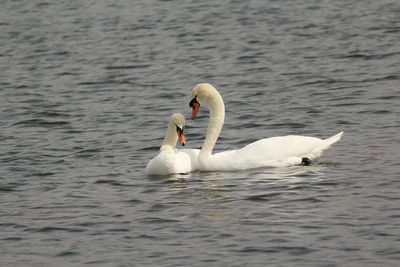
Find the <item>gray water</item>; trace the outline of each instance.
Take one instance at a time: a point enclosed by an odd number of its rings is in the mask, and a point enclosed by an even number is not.
[[[274,1],[182,1],[34,1],[0,1],[0,266],[399,266],[400,262],[400,87],[400,4],[397,0],[369,1],[344,0]],[[226,123],[214,151],[237,148],[256,140],[277,135],[296,134],[325,138],[344,130],[343,139],[310,166],[271,168],[233,172],[194,173],[164,177],[149,177],[143,174],[147,162],[158,153],[171,113],[182,112],[187,118],[186,135],[189,149],[201,147],[208,120],[208,109],[203,106],[196,121],[190,120],[189,96],[192,88],[199,82],[209,82],[219,89],[226,103]]]

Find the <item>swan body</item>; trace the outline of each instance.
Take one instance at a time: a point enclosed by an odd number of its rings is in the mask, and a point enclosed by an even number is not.
[[[323,152],[330,148],[333,144],[340,140],[343,131],[327,139],[321,139],[313,137],[293,135],[273,137],[259,140],[248,145],[240,149],[226,151],[213,154],[212,151],[219,136],[224,122],[225,110],[223,99],[217,90],[210,84],[204,83],[196,86],[192,91],[192,101],[189,103],[192,108],[192,119],[196,118],[200,105],[207,102],[210,112],[210,118],[208,126],[206,138],[197,159],[197,166],[200,171],[225,171],[240,170],[264,167],[280,167],[298,165],[306,158],[312,161],[317,159],[322,156]]]
[[[179,150],[175,148],[178,139],[182,145],[185,145],[185,139],[183,130],[185,124],[185,120],[183,115],[179,113],[174,113],[171,117],[165,138],[160,150],[159,154],[149,161],[145,170],[145,174],[150,175],[165,175],[179,173],[185,173],[197,170],[197,157],[200,150],[196,149],[185,149]]]

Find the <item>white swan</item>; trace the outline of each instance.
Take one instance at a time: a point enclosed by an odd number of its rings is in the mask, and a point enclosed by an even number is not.
[[[210,111],[210,118],[208,126],[206,138],[197,159],[198,169],[202,171],[225,171],[249,169],[263,167],[278,167],[298,165],[303,163],[307,165],[313,160],[318,159],[324,152],[341,138],[343,131],[337,134],[324,140],[315,137],[299,136],[294,135],[274,137],[259,140],[240,149],[226,151],[214,154],[212,154],[212,151],[221,131],[224,122],[225,112],[224,102],[220,94],[211,84],[203,83],[196,86],[192,91],[191,100],[189,105],[192,107],[192,120],[196,117],[201,103],[207,103]]]
[[[169,122],[167,132],[159,153],[159,154],[149,161],[145,170],[145,174],[150,175],[165,175],[179,173],[185,173],[197,170],[196,160],[200,150],[196,149],[185,149],[179,150],[175,148],[177,140],[184,146],[186,141],[184,135],[184,131],[185,119],[183,115],[179,113],[173,113]]]

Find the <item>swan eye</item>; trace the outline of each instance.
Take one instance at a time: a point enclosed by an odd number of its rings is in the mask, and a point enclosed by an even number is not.
[[[176,125],[176,128],[177,132],[181,134],[183,132],[184,128],[185,127],[180,128],[180,127]]]
[[[195,95],[195,97],[190,101],[189,106],[192,107],[193,107],[194,102],[195,103],[199,104],[199,102],[197,100],[197,95]]]

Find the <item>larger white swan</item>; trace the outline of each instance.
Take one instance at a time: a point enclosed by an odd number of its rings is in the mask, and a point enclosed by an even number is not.
[[[196,117],[201,103],[207,103],[210,111],[210,118],[206,137],[197,159],[198,169],[202,171],[223,171],[240,170],[264,167],[278,167],[298,165],[303,163],[308,164],[322,156],[323,152],[329,148],[341,138],[343,131],[329,138],[323,140],[315,137],[299,136],[294,135],[273,137],[260,140],[250,144],[240,149],[226,151],[214,154],[211,153],[213,149],[221,131],[224,122],[225,114],[225,108],[223,100],[218,91],[210,84],[205,83],[197,85],[192,91],[190,105],[192,108],[192,120]]]
[[[149,161],[145,170],[145,174],[150,175],[165,175],[179,173],[185,173],[197,170],[197,157],[200,150],[196,149],[183,149],[179,150],[175,148],[178,139],[184,147],[186,140],[185,141],[184,131],[185,119],[183,115],[179,113],[173,113],[169,122],[167,132],[159,153],[159,154]]]

